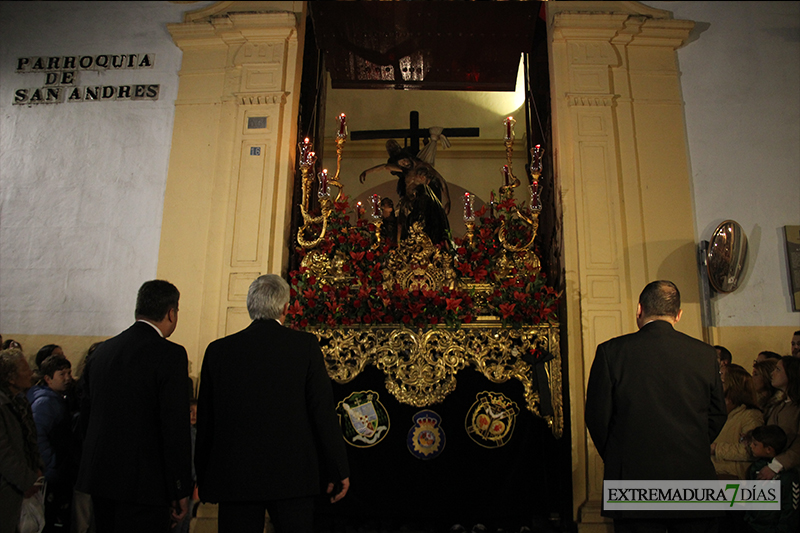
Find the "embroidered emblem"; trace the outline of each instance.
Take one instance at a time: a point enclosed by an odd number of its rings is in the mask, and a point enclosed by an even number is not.
[[[465,427],[470,438],[479,445],[488,448],[495,448],[503,446],[510,440],[514,429],[516,418],[519,413],[519,408],[516,403],[501,393],[484,391],[476,395],[476,401],[468,411],[465,422]]]
[[[429,410],[421,410],[413,416],[414,426],[409,430],[407,440],[407,445],[410,452],[419,459],[426,460],[435,458],[443,451],[446,441],[445,434],[441,426],[441,417],[433,411]]]
[[[354,392],[338,404],[336,409],[343,432],[343,437],[350,445],[362,448],[371,447],[379,443],[388,433],[390,423],[388,414],[385,408],[379,401],[379,394],[369,390]]]

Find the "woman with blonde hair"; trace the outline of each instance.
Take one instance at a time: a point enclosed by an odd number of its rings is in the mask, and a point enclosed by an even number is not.
[[[769,425],[779,425],[787,435],[787,444],[784,450],[780,453],[765,467],[759,471],[757,479],[762,480],[772,479],[782,471],[791,469],[800,466],[800,401],[800,358],[785,355],[777,364],[771,376],[773,386],[782,393],[769,402],[765,410],[765,423]]]
[[[759,406],[763,411],[779,390],[771,385],[771,376],[777,364],[778,360],[772,359],[767,359],[754,362],[752,376]]]
[[[748,432],[762,425],[764,420],[763,415],[757,404],[756,394],[752,376],[740,365],[730,364],[727,369],[726,378],[723,387],[728,416],[725,424],[717,437],[711,445],[712,460],[719,479],[744,479],[752,460],[745,437]]]

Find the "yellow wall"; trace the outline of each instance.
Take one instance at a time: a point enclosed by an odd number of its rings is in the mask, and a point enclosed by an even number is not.
[[[597,344],[610,338],[635,331],[635,312],[639,292],[650,280],[672,279],[682,291],[684,316],[677,329],[702,339],[695,254],[691,181],[689,169],[682,97],[675,50],[686,41],[694,22],[671,20],[669,14],[634,2],[548,2],[548,33],[550,40],[551,90],[557,182],[562,197],[567,316],[561,318],[567,332],[573,452],[573,507],[583,527],[604,522],[598,513],[602,486],[603,466],[583,423],[585,387]]]
[[[740,365],[749,370],[752,366],[752,362],[761,351],[771,351],[783,355],[791,355],[791,340],[794,332],[800,330],[800,325],[797,326],[769,327],[719,327],[709,328],[709,343],[715,345],[721,345],[729,349],[733,356],[732,362]]]
[[[174,40],[183,52],[159,252],[158,277],[174,282],[181,292],[179,323],[172,340],[185,346],[197,374],[205,347],[214,339],[239,330],[250,322],[244,304],[249,283],[262,273],[282,273],[288,262],[289,205],[294,168],[296,128],[305,13],[283,12],[263,12],[263,2],[246,10],[248,3],[224,2],[187,15],[184,23],[167,26]],[[264,118],[266,127],[250,126],[249,118]]]
[[[90,336],[42,335],[24,335],[11,333],[7,333],[2,335],[4,341],[11,339],[15,340],[21,344],[24,353],[33,369],[35,355],[41,347],[50,344],[55,344],[61,346],[65,354],[72,364],[72,368],[73,376],[78,376],[82,369],[82,363],[85,358],[88,349],[94,342],[102,342],[110,337]]]

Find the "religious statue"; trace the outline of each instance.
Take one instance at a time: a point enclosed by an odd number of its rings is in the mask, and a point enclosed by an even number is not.
[[[396,141],[391,139],[386,142],[386,147],[389,157],[386,164],[381,164],[366,170],[358,177],[363,184],[368,174],[380,170],[387,170],[398,177],[397,191],[399,198],[397,213],[401,239],[407,238],[412,224],[419,222],[434,245],[449,240],[449,225],[447,216],[451,205],[447,183],[431,164],[401,148]]]

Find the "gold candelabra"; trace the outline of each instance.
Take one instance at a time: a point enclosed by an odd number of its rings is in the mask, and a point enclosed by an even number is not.
[[[343,112],[338,118],[339,128],[336,138],[337,150],[337,170],[332,180],[328,178],[327,169],[323,169],[317,177],[319,181],[319,189],[318,196],[320,204],[320,215],[315,217],[310,214],[310,197],[315,175],[313,171],[316,160],[316,154],[312,150],[313,146],[309,139],[305,138],[298,146],[300,154],[299,163],[301,172],[302,202],[300,206],[304,224],[299,228],[297,238],[298,244],[304,248],[309,249],[318,245],[326,235],[328,219],[333,211],[333,202],[330,193],[330,186],[337,186],[338,192],[335,202],[340,201],[343,193],[343,186],[339,180],[344,142],[346,141],[346,117]],[[315,238],[306,238],[307,234],[311,232],[313,224],[323,224],[319,233]]]
[[[514,213],[518,219],[530,227],[530,237],[528,241],[522,244],[509,243],[507,226],[508,220],[503,220],[498,233],[498,238],[505,250],[513,254],[522,254],[522,259],[530,268],[538,270],[541,264],[532,249],[537,232],[539,223],[538,219],[541,208],[538,196],[538,181],[541,175],[541,148],[539,144],[531,151],[534,162],[531,166],[530,184],[531,198],[527,211],[515,208]],[[511,117],[507,117],[504,121],[505,131],[504,142],[506,150],[507,164],[503,167],[504,181],[504,186],[500,188],[501,199],[511,198],[514,189],[520,185],[519,179],[513,174],[512,165],[514,134],[513,127],[516,121]]]

